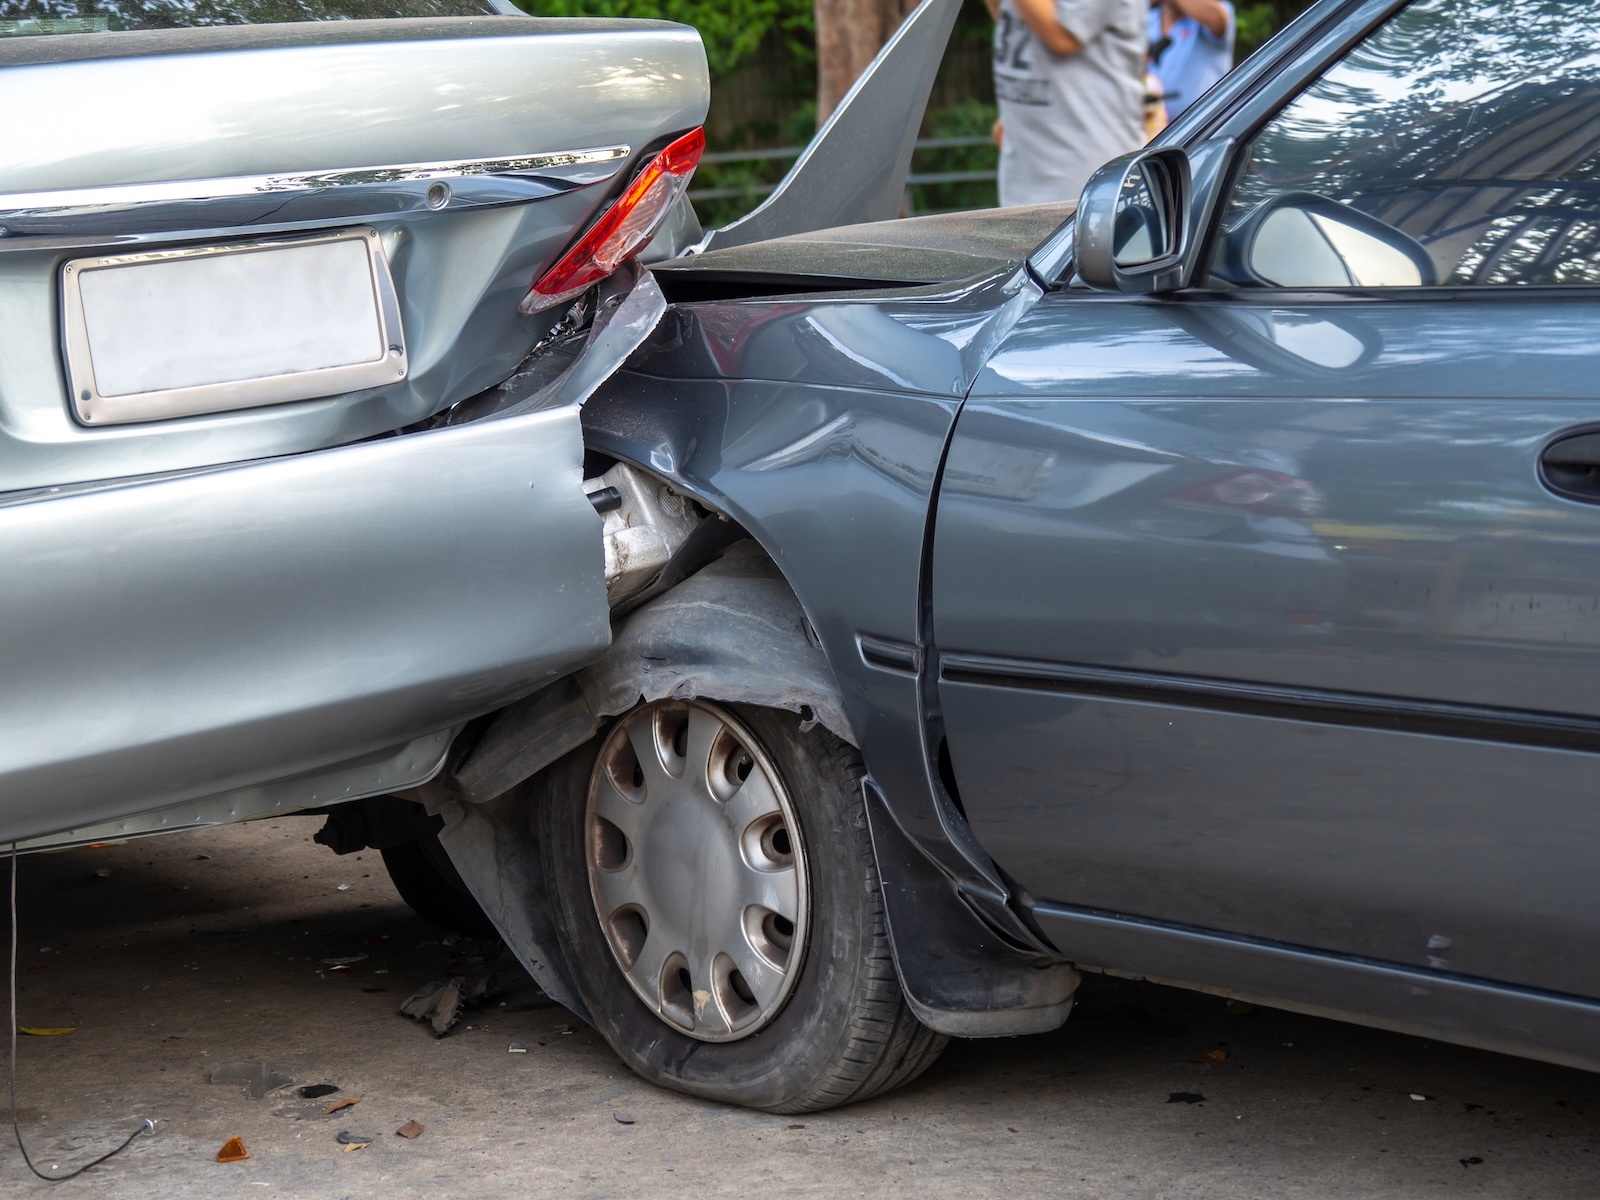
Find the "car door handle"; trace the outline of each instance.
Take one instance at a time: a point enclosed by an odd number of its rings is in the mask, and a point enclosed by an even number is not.
[[[1546,487],[1557,494],[1572,499],[1592,503],[1600,503],[1600,431],[1589,431],[1560,438],[1547,446],[1540,458],[1540,478]]]

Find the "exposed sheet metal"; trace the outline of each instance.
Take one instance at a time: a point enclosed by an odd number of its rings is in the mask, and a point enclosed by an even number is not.
[[[923,0],[865,71],[772,195],[749,215],[710,234],[700,248],[725,247],[835,226],[891,219],[900,214],[914,146],[937,70],[960,8],[960,0]]]

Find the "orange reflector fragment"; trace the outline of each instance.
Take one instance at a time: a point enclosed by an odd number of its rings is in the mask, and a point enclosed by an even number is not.
[[[233,1136],[217,1151],[216,1160],[220,1163],[228,1163],[244,1161],[251,1157],[239,1136]]]

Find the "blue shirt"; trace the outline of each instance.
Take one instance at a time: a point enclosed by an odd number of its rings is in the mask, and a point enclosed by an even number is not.
[[[1224,3],[1229,15],[1225,35],[1219,38],[1190,16],[1180,17],[1167,34],[1172,40],[1158,60],[1152,60],[1151,70],[1162,83],[1169,117],[1174,119],[1231,69],[1235,36],[1235,18],[1232,3]],[[1161,30],[1162,8],[1159,4],[1151,9],[1148,19],[1148,35],[1153,53],[1163,35]]]

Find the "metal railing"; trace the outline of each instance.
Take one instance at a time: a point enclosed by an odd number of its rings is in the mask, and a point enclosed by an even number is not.
[[[744,151],[710,152],[702,155],[701,164],[707,166],[732,163],[777,161],[797,158],[804,153],[805,147],[785,147],[772,149]],[[765,196],[776,190],[777,182],[736,186],[690,188],[689,197],[692,202],[710,200]],[[996,181],[998,170],[991,170],[912,173],[908,178],[907,186]],[[993,145],[990,136],[971,136],[921,139],[915,143],[916,152]]]

